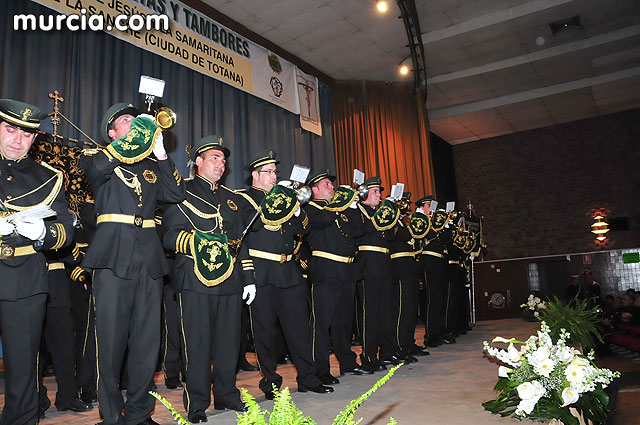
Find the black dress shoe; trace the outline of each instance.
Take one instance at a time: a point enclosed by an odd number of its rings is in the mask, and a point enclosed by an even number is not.
[[[443,344],[442,340],[439,338],[434,338],[426,341],[425,342],[425,346],[428,347],[437,347]]]
[[[268,400],[274,400],[275,396],[273,392],[271,391],[265,393],[265,399]]]
[[[252,365],[247,361],[243,362],[240,362],[238,365],[237,369],[238,371],[242,371],[253,372],[258,371],[258,367]]]
[[[319,379],[323,385],[334,385],[339,384],[339,380],[333,376],[329,374],[319,376]]]
[[[214,409],[217,410],[223,410],[227,409],[232,410],[239,412],[246,412],[247,410],[246,406],[240,401],[232,404],[216,404],[214,401]]]
[[[57,407],[57,411],[66,411],[68,410],[76,412],[84,412],[89,411],[93,409],[92,403],[86,403],[76,397],[68,406]]]
[[[341,372],[341,376],[344,375],[370,375],[374,373],[373,369],[370,367],[366,366],[362,365],[364,366],[357,366],[352,369],[348,370],[345,370]]]
[[[81,391],[80,395],[80,399],[85,403],[90,403],[92,404],[97,402],[97,395],[95,391],[93,390],[89,390],[87,391]]]
[[[398,364],[402,363],[402,359],[398,356],[396,355],[392,355],[388,357],[381,359],[380,362],[385,365],[398,365]]]
[[[417,361],[419,360],[410,354],[403,354],[402,356],[402,360],[407,364],[419,362]]]
[[[167,388],[168,389],[172,390],[176,389],[180,389],[184,388],[178,377],[171,377],[165,379],[165,384]]]
[[[446,335],[442,337],[442,342],[446,344],[452,344],[456,343],[456,342],[455,338],[451,335]]]
[[[193,411],[188,414],[188,419],[190,423],[194,423],[207,422],[208,420],[205,411],[202,409],[198,409]]]
[[[315,387],[307,387],[303,385],[299,384],[298,387],[298,392],[304,393],[309,391],[312,392],[321,394],[326,393],[331,393],[334,391],[332,387],[323,385],[321,384]]]

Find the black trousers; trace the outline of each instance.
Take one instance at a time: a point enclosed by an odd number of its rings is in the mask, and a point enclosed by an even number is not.
[[[424,309],[425,327],[425,342],[429,340],[435,340],[439,338],[444,334],[445,328],[445,289],[447,289],[447,284],[442,273],[429,271],[425,271],[425,289],[426,293]]]
[[[136,424],[150,417],[155,405],[155,400],[148,392],[152,387],[158,357],[160,341],[160,313],[162,293],[162,279],[152,279],[148,273],[140,250],[136,249],[132,262],[132,270],[138,271],[133,279],[123,279],[116,276],[108,269],[95,270],[93,278],[93,292],[95,311],[98,369],[98,380],[97,385],[99,406],[105,425],[120,424]],[[128,374],[127,399],[125,404],[119,388],[120,375],[125,355],[127,350]],[[124,407],[124,419],[121,413]]]
[[[445,306],[445,331],[448,333],[455,332],[458,327],[460,311],[461,285],[459,281],[459,273],[460,267],[456,264],[451,264],[446,267]]]
[[[406,279],[404,280],[399,280],[394,287],[392,299],[393,307],[393,318],[389,324],[393,329],[397,351],[409,354],[411,353],[415,344],[415,338],[414,338],[418,307],[419,279]]]
[[[276,373],[278,355],[281,354],[274,343],[277,338],[276,331],[276,322],[279,321],[293,362],[297,370],[297,383],[307,387],[314,387],[321,384],[316,375],[316,368],[313,361],[311,341],[309,330],[309,311],[306,301],[307,288],[305,283],[288,288],[280,288],[268,285],[258,287],[259,294],[250,307],[250,313],[251,323],[259,366],[264,377],[260,382],[259,386],[266,393],[270,392],[274,383],[279,390],[282,383],[282,377]]]
[[[240,394],[236,386],[236,372],[240,341],[240,326],[242,303],[241,294],[227,295],[210,295],[184,290],[178,295],[181,323],[181,329],[183,333],[186,382],[184,386],[183,403],[187,412],[210,407],[212,388],[216,405],[232,405],[240,402]],[[213,366],[213,389],[211,383],[211,362]]]
[[[57,408],[63,409],[70,405],[78,395],[78,387],[76,379],[76,353],[74,341],[74,336],[72,312],[70,307],[54,307],[48,304],[46,309],[46,313],[44,323],[44,344],[51,355],[51,359],[55,372],[58,389],[56,395],[55,404]],[[42,384],[40,387],[41,398],[47,398],[46,388]],[[42,382],[42,369],[39,373],[40,384]]]
[[[332,341],[334,352],[340,364],[341,372],[351,370],[357,366],[355,353],[351,349],[350,345],[351,339],[351,329],[355,291],[355,282],[346,283],[339,280],[330,279],[312,283],[312,341],[314,360],[319,376],[330,375],[330,369],[329,354]]]
[[[398,352],[396,341],[394,319],[393,284],[392,280],[377,276],[368,276],[357,282],[358,301],[362,306],[360,321],[362,325],[361,332],[363,348],[361,358],[363,365],[374,364],[378,362],[378,351],[380,347],[380,358],[386,358]]]
[[[0,301],[0,332],[2,336],[4,363],[5,391],[4,408],[0,417],[0,425],[29,425],[36,424],[38,420],[38,384],[37,380],[38,356],[46,306],[47,294],[39,294],[13,301]]]
[[[72,282],[70,288],[70,292],[74,325],[76,356],[76,375],[77,385],[81,388],[83,392],[96,390],[96,350],[95,327],[95,316],[93,304],[93,299],[91,295],[91,281],[87,283],[81,282]],[[87,287],[85,290],[85,283]]]
[[[172,378],[179,378],[179,374],[184,366],[182,356],[183,350],[181,346],[181,339],[179,311],[177,296],[171,285],[165,283],[163,290],[163,324],[161,345],[162,361],[162,365],[165,376],[165,379]]]

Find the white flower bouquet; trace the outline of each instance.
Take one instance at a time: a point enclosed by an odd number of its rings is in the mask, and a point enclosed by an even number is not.
[[[519,419],[527,418],[542,422],[558,419],[566,425],[579,425],[579,420],[568,410],[573,407],[586,418],[596,423],[605,423],[608,411],[608,396],[604,390],[619,373],[604,368],[600,369],[593,363],[594,355],[592,351],[586,356],[565,343],[569,335],[563,328],[555,344],[549,334],[550,330],[543,320],[540,331],[526,341],[496,337],[491,343],[505,343],[509,345],[506,350],[494,348],[485,341],[484,348],[490,356],[494,357],[504,364],[498,367],[499,380],[493,389],[500,392],[497,399],[483,403],[485,409],[502,416],[514,415]],[[518,350],[514,344],[521,345]]]
[[[526,320],[534,322],[540,320],[540,310],[546,309],[547,304],[538,297],[532,294],[530,294],[527,300],[527,302],[520,305],[521,311],[521,317]]]

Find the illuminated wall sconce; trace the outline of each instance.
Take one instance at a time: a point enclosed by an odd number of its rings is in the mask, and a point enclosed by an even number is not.
[[[607,222],[604,221],[604,217],[599,214],[594,217],[594,222],[591,226],[591,232],[595,234],[598,241],[602,242],[607,238],[606,235],[610,230]]]

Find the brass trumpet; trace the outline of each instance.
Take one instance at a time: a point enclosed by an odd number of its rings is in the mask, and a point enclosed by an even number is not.
[[[164,130],[167,130],[171,128],[176,124],[177,120],[177,116],[175,112],[171,109],[167,107],[161,107],[156,110],[155,117],[155,122],[158,126]]]

